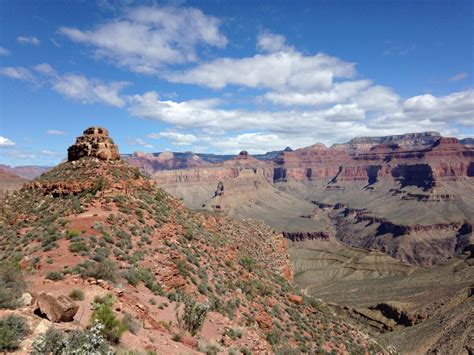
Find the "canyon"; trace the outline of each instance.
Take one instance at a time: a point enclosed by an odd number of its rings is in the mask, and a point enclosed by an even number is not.
[[[2,166],[4,192],[4,221],[10,226],[2,245],[4,259],[17,245],[17,241],[35,237],[34,244],[23,251],[22,266],[34,259],[54,258],[66,269],[92,255],[73,254],[71,261],[61,256],[69,253],[57,231],[52,252],[32,233],[28,225],[43,221],[42,206],[45,202],[55,218],[63,214],[68,226],[88,233],[95,238],[121,232],[107,216],[117,214],[123,220],[120,225],[135,236],[137,227],[145,222],[143,232],[160,253],[147,253],[140,265],[149,269],[166,293],[182,289],[196,293],[200,301],[215,297],[201,286],[197,289],[192,276],[180,272],[178,260],[194,260],[189,253],[203,248],[217,258],[206,261],[211,278],[201,279],[208,289],[219,288],[223,272],[229,276],[234,272],[220,256],[245,264],[244,255],[303,290],[292,289],[293,295],[272,293],[268,302],[245,303],[245,311],[256,312],[285,303],[284,296],[297,306],[302,301],[305,314],[309,314],[309,302],[337,316],[339,327],[355,327],[385,352],[420,353],[459,353],[473,351],[473,325],[474,249],[472,226],[474,222],[474,149],[469,139],[460,140],[431,132],[382,137],[363,137],[329,147],[319,144],[295,150],[289,149],[253,156],[244,151],[237,155],[224,155],[166,152],[152,154],[138,153],[121,155],[105,129],[92,126],[70,146],[68,160],[53,168],[44,168],[46,172],[31,181],[11,173],[14,168]],[[146,349],[170,349],[172,333],[164,331],[152,317],[171,318],[167,311],[155,310],[154,305],[144,306],[154,314],[147,318],[140,307],[147,302],[127,285],[125,293],[102,281],[79,280],[65,272],[64,278],[51,285],[37,282],[58,267],[40,261],[28,281],[38,289],[55,294],[80,282],[87,282],[87,301],[91,302],[93,295],[111,291],[120,302],[120,309],[125,309],[147,325],[140,336],[164,338],[165,344],[158,346],[149,341],[141,345]],[[270,333],[281,331],[270,324],[272,315],[266,311],[254,319],[260,330],[246,328],[243,340],[230,341],[224,333],[214,330],[211,322],[222,321],[219,314],[211,312],[204,326],[203,340],[221,339],[224,348],[245,344],[258,352],[277,349],[266,340]],[[122,269],[129,270],[131,257],[115,250],[115,260]],[[313,349],[344,351],[325,335],[323,345]],[[196,348],[196,341],[186,337],[186,342],[176,344],[183,351]],[[247,289],[243,283],[230,294],[235,297],[241,292],[255,292],[255,285]],[[132,253],[143,253],[144,241],[129,244]],[[124,344],[135,344],[137,336],[125,333]],[[249,273],[244,277],[260,284],[262,275]],[[292,347],[310,344],[297,338],[291,340]],[[160,203],[151,207],[149,194],[155,194]],[[358,347],[366,348],[368,344],[353,336]],[[58,220],[53,222],[55,231],[64,229]],[[140,287],[140,294],[153,297],[145,287]],[[222,245],[212,236],[216,234],[225,241]],[[273,283],[268,287],[278,289],[283,286]],[[29,308],[20,312],[30,318]],[[41,327],[38,319],[31,318],[32,323]],[[263,290],[258,299],[263,300],[267,291]],[[103,231],[97,230],[99,223],[107,228]],[[226,325],[237,324],[225,318]],[[245,312],[238,312],[239,317],[246,317]],[[166,218],[161,204],[166,205]]]

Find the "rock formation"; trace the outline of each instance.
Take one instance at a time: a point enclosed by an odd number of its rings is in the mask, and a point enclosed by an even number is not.
[[[75,161],[85,157],[94,157],[103,160],[120,160],[120,157],[118,147],[109,136],[108,130],[101,127],[90,127],[90,128],[85,129],[82,136],[77,137],[76,143],[68,148],[68,161]]]
[[[63,295],[56,297],[50,294],[46,293],[41,293],[37,299],[37,303],[38,309],[40,314],[44,314],[50,321],[55,322],[68,322],[73,321],[75,315],[78,311],[79,307],[73,300],[68,297]]]

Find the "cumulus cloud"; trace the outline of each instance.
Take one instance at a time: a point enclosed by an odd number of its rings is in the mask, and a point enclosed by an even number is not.
[[[377,85],[378,86],[373,86],[362,92],[353,98],[352,101],[358,104],[362,108],[368,111],[377,111],[396,110],[399,105],[400,98],[391,88]]]
[[[165,64],[181,64],[196,61],[198,57],[197,46],[205,45],[223,48],[227,43],[227,39],[219,30],[219,19],[206,15],[198,9],[192,8],[158,7],[140,7],[127,12],[121,17],[102,24],[91,30],[82,30],[75,28],[63,27],[58,30],[73,41],[86,44],[95,48],[95,56],[108,59],[135,72],[149,74],[154,73]]]
[[[200,65],[187,71],[167,73],[165,77],[170,81],[180,83],[194,84],[219,89],[232,85],[254,88],[260,88],[300,90],[328,89],[332,87],[334,78],[351,78],[355,75],[354,63],[345,62],[337,58],[320,53],[315,55],[307,56],[295,51],[264,54],[258,54],[252,57],[240,58],[221,58]]]
[[[6,56],[10,55],[10,51],[6,48],[0,46],[0,56]]]
[[[42,43],[41,42],[37,37],[33,36],[21,36],[17,37],[17,42],[24,45],[31,45],[38,46]]]
[[[5,137],[1,136],[0,137],[0,148],[7,147],[11,147],[15,146],[15,142]]]
[[[254,137],[260,139],[271,135],[274,145],[300,147],[318,141],[328,144],[345,141],[355,136],[395,134],[405,132],[419,132],[425,130],[438,130],[444,133],[453,133],[452,124],[456,122],[459,124],[472,125],[473,109],[472,91],[460,92],[443,97],[414,97],[401,102],[397,95],[388,103],[381,105],[361,99],[361,104],[354,103],[336,104],[323,109],[305,110],[260,111],[254,110],[226,109],[222,108],[219,100],[194,100],[178,102],[167,100],[161,100],[156,92],[152,91],[130,97],[129,111],[132,115],[162,122],[184,129],[198,129],[203,132],[212,131],[234,132],[234,138],[247,133],[238,133],[244,130],[253,131],[259,135],[242,136],[239,140],[230,140],[228,133],[225,138],[204,140],[201,136],[197,139],[217,148],[231,149],[230,142],[237,147],[236,142],[245,142],[244,138]],[[374,87],[374,95],[378,93],[382,96],[391,91],[382,87]],[[161,138],[167,135],[157,134],[149,138]],[[242,148],[243,143],[238,146]]]
[[[31,72],[28,68],[22,67],[4,67],[0,69],[0,73],[3,75],[13,79],[24,81],[28,81],[33,82],[35,79],[34,75]]]
[[[293,47],[287,45],[285,37],[281,35],[272,33],[267,31],[263,31],[258,35],[257,40],[257,49],[258,49],[264,52],[270,52],[268,53],[283,51],[292,51]]]
[[[110,106],[121,107],[125,106],[125,101],[121,95],[121,90],[131,83],[123,81],[104,82],[98,79],[88,78],[81,74],[68,73],[62,74],[58,74],[52,66],[46,63],[42,63],[33,67],[33,70],[23,67],[5,67],[0,69],[1,74],[10,78],[19,80],[32,82],[38,85],[50,85],[53,90],[68,98],[85,104],[98,103],[102,103]]]
[[[197,141],[198,139],[195,135],[191,134],[185,134],[176,132],[164,131],[165,132],[156,133],[152,133],[148,135],[148,138],[155,139],[159,139],[164,138],[170,140],[173,145],[178,146],[185,146],[190,145]]]
[[[403,106],[404,112],[407,118],[416,119],[429,119],[433,121],[449,122],[450,120],[464,125],[474,127],[474,90],[471,89],[463,92],[456,92],[449,95],[438,97],[428,94],[412,97],[406,100],[405,101]]]
[[[53,89],[64,96],[83,103],[103,103],[111,106],[122,107],[126,104],[120,95],[120,91],[130,83],[126,82],[117,82],[105,83],[99,80],[93,79],[89,79],[82,75],[74,74],[66,74],[57,79],[56,78],[52,87]]]
[[[272,103],[289,106],[296,105],[306,105],[313,106],[337,103],[347,102],[357,94],[371,85],[371,80],[356,80],[354,81],[346,81],[339,83],[335,83],[332,87],[327,90],[321,90],[309,92],[287,91],[270,91],[262,97]]]
[[[63,135],[67,135],[68,133],[64,131],[60,130],[59,130],[49,129],[51,130],[47,130],[47,134],[50,135],[59,135],[57,136]]]

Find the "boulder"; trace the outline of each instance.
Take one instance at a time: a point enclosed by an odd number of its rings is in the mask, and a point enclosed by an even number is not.
[[[37,299],[37,311],[42,315],[46,316],[50,321],[55,322],[69,322],[73,320],[75,315],[77,312],[79,307],[72,299],[67,296],[61,295],[56,297],[48,293],[41,293]]]

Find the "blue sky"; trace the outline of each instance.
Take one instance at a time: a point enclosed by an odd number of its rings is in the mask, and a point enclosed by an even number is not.
[[[162,150],[231,153],[243,150],[258,153],[290,146],[296,148],[322,142],[328,145],[358,136],[386,135],[431,130],[460,137],[474,136],[474,118],[472,1],[189,1],[171,2],[145,1],[23,1],[0,1],[0,163],[13,165],[54,164],[64,158],[67,148],[86,127],[96,125],[106,126],[124,154],[136,151],[154,152]]]

